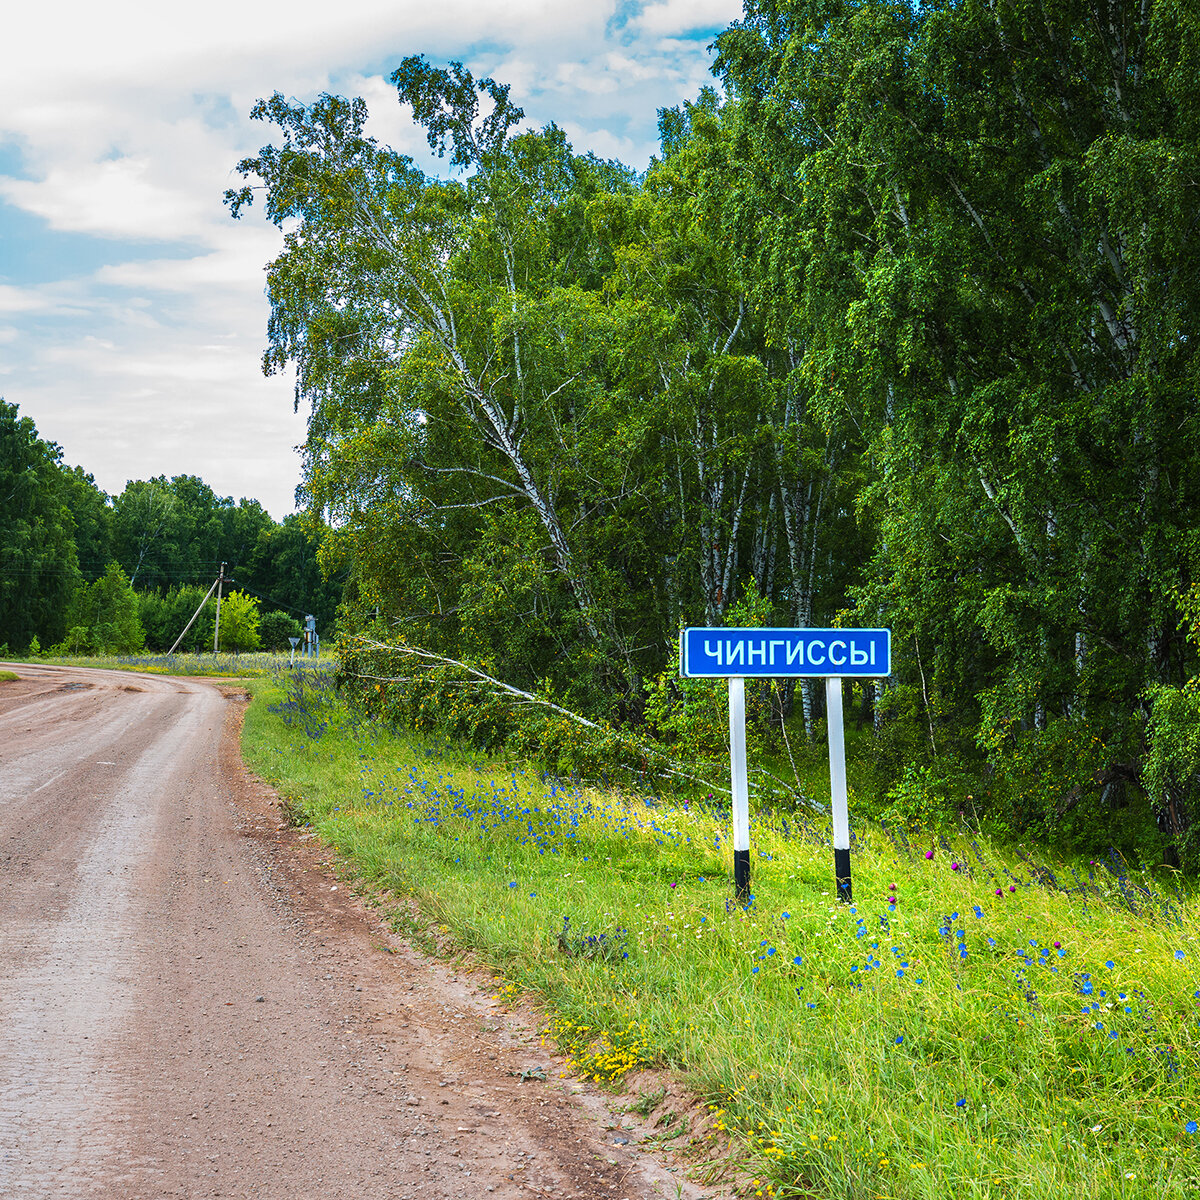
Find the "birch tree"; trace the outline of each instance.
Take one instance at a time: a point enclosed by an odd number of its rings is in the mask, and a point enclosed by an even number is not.
[[[933,705],[957,714],[975,707],[982,744],[1010,754],[1024,729],[1035,742],[1055,722],[1082,722],[1118,756],[1136,745],[1141,688],[1181,670],[1182,648],[1168,594],[1194,570],[1187,531],[1196,505],[1195,366],[1198,252],[1197,99],[1187,76],[1198,34],[1189,6],[1169,0],[1071,0],[1050,10],[1034,0],[947,0],[920,6],[884,1],[800,3],[749,3],[745,18],[719,39],[719,68],[745,114],[744,161],[755,171],[743,244],[755,255],[780,319],[804,345],[803,371],[814,403],[853,422],[868,440],[872,467],[860,500],[880,523],[880,541],[864,600],[921,655]]]
[[[286,231],[284,249],[267,272],[272,311],[264,367],[269,373],[296,364],[297,398],[311,405],[305,483],[311,503],[357,537],[357,546],[397,535],[446,546],[448,529],[466,520],[512,527],[514,506],[533,515],[556,579],[569,595],[579,633],[631,690],[637,687],[633,651],[579,533],[588,459],[597,462],[606,430],[602,343],[610,316],[585,294],[589,263],[579,261],[561,224],[571,220],[571,196],[592,176],[620,188],[629,173],[593,159],[572,157],[560,130],[516,133],[523,114],[492,79],[475,80],[457,63],[443,70],[411,57],[392,76],[400,97],[464,181],[427,179],[411,160],[365,137],[363,101],[326,96],[310,107],[291,104],[278,94],[256,105],[254,117],[274,123],[282,141],[239,165],[244,177],[260,179],[268,217]],[[250,184],[227,195],[234,216],[255,196]],[[542,553],[522,532],[523,555]],[[442,604],[436,585],[426,599]]]

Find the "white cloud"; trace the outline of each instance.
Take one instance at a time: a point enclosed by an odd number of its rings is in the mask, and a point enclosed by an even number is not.
[[[716,28],[723,28],[742,15],[741,3],[734,3],[730,0],[664,0],[664,2],[648,5],[631,24],[651,35],[668,37]]]
[[[39,181],[0,179],[0,197],[45,221],[51,229],[88,233],[111,238],[177,240],[184,229],[191,230],[203,219],[201,198],[180,194],[179,190],[153,181],[150,158],[146,155],[53,169]]]
[[[55,6],[20,5],[7,13],[0,49],[0,148],[20,151],[0,171],[0,199],[24,213],[23,238],[32,219],[47,231],[44,270],[0,262],[0,367],[6,395],[110,491],[157,473],[200,473],[220,494],[257,495],[277,518],[289,510],[299,468],[292,447],[304,437],[303,416],[293,415],[290,380],[260,375],[266,316],[263,268],[279,247],[279,236],[256,213],[232,223],[221,199],[225,188],[239,184],[235,164],[272,138],[272,128],[247,119],[253,101],[276,90],[308,102],[324,90],[365,97],[371,115],[367,132],[431,170],[442,170],[386,76],[406,54],[425,53],[434,62],[460,58],[475,72],[508,84],[533,127],[557,120],[577,147],[641,167],[654,151],[655,109],[692,97],[708,77],[703,43],[685,35],[724,24],[740,11],[728,0],[670,0],[642,5],[622,26],[615,23],[619,0],[582,0],[572,5],[536,0],[348,0],[340,5],[296,0],[284,10],[263,0],[215,0],[187,7],[140,0],[67,0]],[[87,250],[75,268],[70,257],[79,246]]]

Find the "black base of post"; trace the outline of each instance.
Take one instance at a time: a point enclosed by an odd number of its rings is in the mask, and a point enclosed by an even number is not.
[[[849,849],[842,849],[834,848],[835,874],[838,898],[848,903],[852,901],[850,853]]]
[[[749,900],[750,876],[750,867],[749,850],[734,850],[734,877],[736,898],[741,904]]]

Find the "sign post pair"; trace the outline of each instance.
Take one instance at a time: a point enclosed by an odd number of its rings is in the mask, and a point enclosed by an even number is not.
[[[748,790],[745,732],[745,678],[825,678],[835,878],[839,897],[848,902],[852,899],[849,828],[845,762],[842,678],[880,678],[890,674],[890,629],[829,629],[690,627],[681,631],[681,676],[691,678],[728,678],[735,892],[742,903],[748,899],[750,884]]]

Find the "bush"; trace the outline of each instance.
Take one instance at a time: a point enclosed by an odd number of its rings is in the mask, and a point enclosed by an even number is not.
[[[297,619],[280,610],[274,610],[262,615],[259,627],[259,634],[262,650],[274,652],[288,652],[291,648],[289,638],[301,636],[301,625]]]

